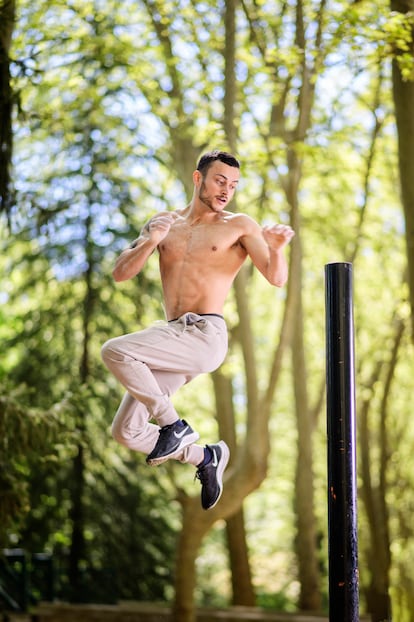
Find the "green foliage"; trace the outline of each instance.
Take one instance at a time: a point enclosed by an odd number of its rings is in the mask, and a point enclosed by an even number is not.
[[[1,431],[5,449],[2,453],[2,546],[17,544],[30,552],[49,551],[59,571],[57,590],[62,599],[72,598],[68,576],[68,562],[72,536],[73,497],[75,490],[73,463],[81,446],[84,455],[86,476],[82,497],[86,545],[82,555],[82,594],[76,593],[76,599],[105,601],[119,598],[154,599],[166,598],[172,572],[171,562],[175,545],[174,512],[164,518],[162,511],[169,484],[155,473],[140,473],[148,470],[142,462],[117,457],[115,447],[107,447],[110,436],[108,425],[121,397],[114,381],[108,381],[99,358],[100,346],[114,328],[122,333],[128,316],[131,325],[138,308],[120,292],[115,292],[107,277],[95,276],[94,299],[102,301],[103,309],[89,317],[88,331],[94,336],[88,345],[88,363],[83,363],[86,343],[84,330],[86,283],[82,279],[62,280],[54,277],[47,261],[28,251],[33,243],[14,243],[8,260],[13,282],[6,287],[10,292],[7,307],[13,319],[2,326],[3,340],[8,356],[3,360],[2,371],[9,376],[6,398],[2,398]],[[53,248],[45,245],[46,255]],[[125,314],[118,316],[119,305]]]
[[[385,50],[387,54],[395,57],[400,69],[404,80],[414,80],[414,57],[413,52],[414,12],[403,13],[395,11],[390,14],[388,21],[384,25],[385,40],[387,48]]]
[[[12,229],[1,240],[0,336],[4,350],[0,365],[3,396],[0,401],[1,466],[0,545],[20,544],[32,552],[44,550],[54,553],[62,570],[60,595],[69,594],[68,565],[73,534],[74,460],[83,454],[82,529],[85,541],[79,563],[89,598],[170,599],[178,508],[172,501],[177,487],[188,487],[185,471],[149,471],[141,460],[111,443],[109,426],[121,395],[118,385],[100,363],[99,348],[107,338],[146,325],[163,314],[155,256],[137,280],[115,286],[110,276],[114,258],[137,235],[145,220],[157,210],[182,206],[191,191],[191,170],[202,148],[227,145],[223,128],[224,72],[224,3],[79,1],[20,2],[12,53],[13,88],[21,104],[14,120],[15,147],[14,178],[18,201],[12,217]],[[237,207],[261,221],[290,219],[288,162],[293,153],[300,159],[302,178],[299,190],[308,393],[316,432],[314,441],[317,518],[320,533],[321,571],[326,575],[325,425],[323,420],[324,344],[323,264],[354,259],[359,395],[371,398],[369,415],[374,473],[380,463],[380,407],[385,377],[371,381],[376,362],[387,358],[393,344],[390,317],[407,314],[402,276],[405,268],[404,225],[398,198],[396,143],[390,92],[390,58],[396,58],[408,80],[412,72],[412,16],[390,13],[386,2],[327,2],[324,13],[316,2],[303,2],[304,41],[296,40],[297,6],[293,3],[247,2],[237,5],[236,121],[243,172]],[[248,535],[259,605],[289,609],[297,600],[294,517],[295,427],[290,363],[286,361],[270,427],[272,451],[267,482],[247,501]],[[403,339],[386,416],[390,458],[387,487],[393,562],[391,571],[392,593],[402,621],[410,607],[413,528],[407,519],[412,509],[412,346]],[[269,289],[260,275],[253,275],[247,292],[253,308],[258,371],[261,387],[265,387],[287,293]],[[229,593],[224,547],[213,534],[201,554],[199,602],[225,602]],[[177,406],[207,436],[217,432],[209,379],[199,379],[177,396]],[[225,363],[233,383],[238,436],[243,436],[247,401],[243,363],[236,345]],[[301,117],[299,92],[309,71],[315,90],[311,127],[304,137],[294,133]],[[225,310],[235,344],[239,319],[231,296]],[[361,580],[364,588],[372,577],[366,547],[361,545]],[[368,522],[361,502],[361,543],[368,542]],[[98,575],[104,590],[92,591]],[[315,35],[321,25],[321,42]]]
[[[3,382],[1,386],[2,392],[0,399],[0,436],[1,440],[0,463],[0,547],[5,547],[9,542],[9,534],[18,532],[27,516],[30,509],[30,491],[29,484],[30,474],[39,462],[50,465],[53,461],[58,436],[58,432],[62,430],[62,405],[57,405],[46,411],[29,407],[27,403],[27,397],[24,391],[18,388],[14,388],[10,383]]]

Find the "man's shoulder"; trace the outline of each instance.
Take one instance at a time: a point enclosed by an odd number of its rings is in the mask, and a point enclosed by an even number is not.
[[[237,227],[247,231],[258,228],[259,226],[255,220],[247,214],[240,212],[225,212],[225,220]]]
[[[166,216],[164,215],[172,216],[177,219],[180,215],[180,210],[160,210],[162,211],[158,211],[152,215],[149,219],[149,221],[150,221],[161,216]]]

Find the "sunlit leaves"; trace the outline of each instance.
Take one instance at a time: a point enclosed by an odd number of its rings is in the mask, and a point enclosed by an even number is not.
[[[390,55],[395,56],[404,80],[414,80],[414,59],[413,48],[414,16],[413,11],[407,13],[393,12],[390,14],[389,19],[384,25],[385,43],[386,47],[384,52]]]
[[[25,387],[17,398],[31,399],[41,410],[66,397],[65,428],[55,459],[72,457],[71,435],[79,420],[86,425],[79,441],[89,453],[86,483],[110,509],[102,520],[106,529],[117,526],[106,549],[104,530],[96,527],[97,508],[91,498],[87,506],[91,519],[86,531],[92,557],[103,566],[121,538],[120,557],[128,554],[127,530],[142,538],[140,521],[150,520],[136,509],[142,483],[142,503],[151,505],[158,483],[140,476],[142,464],[126,452],[118,453],[109,442],[109,424],[121,393],[118,384],[100,364],[99,349],[104,339],[148,324],[163,314],[155,255],[137,280],[115,286],[110,276],[116,254],[136,236],[146,220],[157,210],[183,208],[192,192],[191,173],[201,149],[227,145],[223,127],[224,71],[224,2],[170,1],[56,1],[20,2],[12,59],[13,86],[22,106],[16,117],[14,173],[18,199],[10,239],[2,241],[4,275],[0,335],[8,349],[1,362],[2,378],[12,369],[14,382]],[[406,294],[401,283],[405,265],[403,220],[399,202],[395,132],[390,95],[390,57],[398,58],[405,77],[409,77],[412,16],[390,13],[388,2],[302,2],[302,17],[295,2],[238,2],[236,18],[235,113],[242,173],[236,208],[260,220],[289,222],[290,206],[285,193],[289,179],[289,155],[295,154],[302,166],[298,195],[303,252],[303,291],[308,388],[312,405],[316,402],[324,376],[323,265],[354,257],[358,368],[357,384],[363,398],[371,398],[372,444],[378,440],[378,414],[383,378],[369,385],[373,367],[391,348],[390,320],[395,309],[406,312]],[[271,560],[273,570],[283,558],[281,574],[289,585],[296,585],[290,547],[294,540],[292,512],[295,430],[293,418],[290,370],[286,365],[270,425],[273,447],[270,469],[277,482],[266,482],[267,505],[263,511],[252,508],[248,535]],[[412,369],[409,346],[404,340],[388,415],[392,456],[390,468],[393,550],[400,571],[392,570],[399,582],[404,576],[404,547],[412,534],[402,517],[412,501],[410,400],[412,396]],[[272,349],[277,339],[286,291],[275,291],[256,273],[246,290],[253,309],[260,389],[265,386]],[[66,548],[70,543],[68,471],[63,468],[59,478],[49,474],[46,491],[36,480],[36,528],[46,515],[50,532],[35,542]],[[195,417],[203,431],[215,431],[207,378],[178,397],[177,404]],[[225,370],[233,377],[238,436],[244,435],[246,400],[242,360],[236,347],[229,355]],[[85,277],[89,267],[93,312],[89,318],[90,378],[86,384],[79,382],[79,363],[84,334]],[[316,471],[321,488],[325,434],[322,424],[317,443]],[[275,507],[282,507],[272,544],[262,538]],[[303,101],[315,88],[306,132],[296,132],[303,117]],[[231,296],[225,314],[234,333],[238,329],[238,316]],[[13,407],[16,418],[9,432],[18,435],[24,412]],[[31,467],[18,453],[19,476],[26,478]],[[260,592],[270,589],[264,572],[257,571]],[[154,518],[162,516],[162,497],[151,511]],[[165,495],[174,496],[173,485],[164,477]],[[22,514],[29,507],[26,484],[23,497]],[[260,494],[248,503],[264,505]],[[135,583],[128,583],[128,596],[134,593]],[[320,522],[324,519],[323,507],[317,508]],[[14,476],[17,494],[22,485]]]

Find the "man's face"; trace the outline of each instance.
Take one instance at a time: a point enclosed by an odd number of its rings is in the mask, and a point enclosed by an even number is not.
[[[200,182],[197,184],[199,200],[211,210],[215,212],[222,212],[231,200],[234,194],[240,176],[240,172],[238,168],[230,166],[216,159],[209,168],[204,178],[200,175]]]

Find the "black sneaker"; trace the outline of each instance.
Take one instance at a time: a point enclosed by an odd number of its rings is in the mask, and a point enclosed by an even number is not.
[[[212,508],[216,505],[220,498],[223,490],[222,479],[223,474],[229,460],[230,454],[228,447],[224,441],[220,441],[219,443],[207,446],[211,451],[213,455],[212,459],[207,465],[199,467],[195,476],[200,480],[202,486],[201,495],[201,502],[203,509],[207,510]]]
[[[155,446],[146,459],[147,463],[152,466],[156,466],[164,462],[176,454],[180,452],[186,447],[198,440],[199,434],[192,429],[183,419],[182,422],[178,421],[172,424],[162,427],[159,432],[159,437]]]

